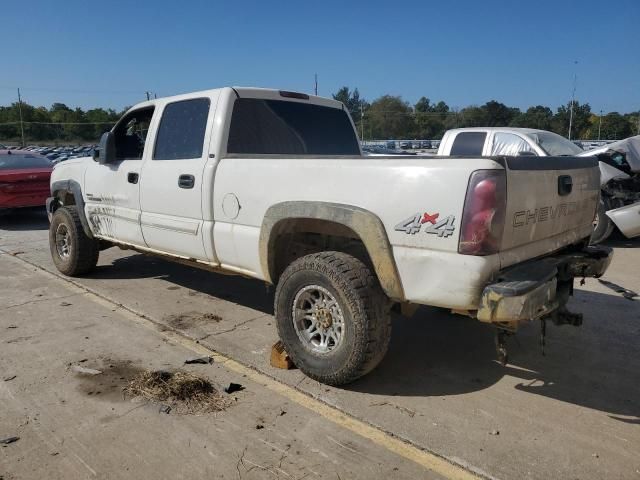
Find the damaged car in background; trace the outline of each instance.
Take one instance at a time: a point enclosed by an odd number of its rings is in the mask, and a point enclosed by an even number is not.
[[[598,157],[601,174],[601,198],[595,223],[594,237],[597,232],[601,241],[607,238],[612,232],[616,226],[625,237],[630,238],[640,236],[640,135],[622,140],[591,151],[584,152],[579,156],[594,156]]]
[[[444,135],[437,156],[512,156],[555,157],[575,156],[582,157],[596,156],[599,160],[601,195],[594,221],[594,228],[591,238],[591,243],[596,244],[605,241],[616,227],[628,238],[640,237],[640,136],[631,137],[594,150],[584,151],[572,142],[557,134],[543,130],[523,128],[493,127],[473,127],[448,130]]]

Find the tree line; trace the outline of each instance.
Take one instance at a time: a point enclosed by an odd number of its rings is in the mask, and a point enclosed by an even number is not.
[[[412,105],[399,96],[383,95],[370,103],[361,97],[357,88],[352,90],[345,86],[333,94],[333,98],[344,103],[351,114],[362,139],[440,139],[445,131],[452,128],[480,126],[497,126],[527,127],[553,131],[564,136],[568,136],[571,103],[561,106],[554,112],[551,108],[539,105],[530,107],[524,111],[493,100],[479,106],[470,106],[460,109],[453,109],[443,101],[434,102],[425,96]],[[96,108],[85,110],[78,108],[73,109],[62,103],[54,103],[50,108],[33,106],[23,102],[0,107],[0,142],[20,142],[23,129],[26,143],[96,143],[103,132],[108,131],[129,107],[119,112],[112,109]],[[592,112],[589,103],[573,103],[572,139],[621,139],[640,133],[640,111],[629,113],[610,112],[603,115]]]
[[[62,103],[54,103],[50,108],[42,107],[35,107],[24,102],[16,103],[9,106],[0,106],[0,142],[20,142],[23,128],[26,143],[36,143],[40,142],[53,143],[96,143],[104,132],[109,130],[129,107],[120,112],[110,109],[97,108],[86,110],[79,108],[72,109]]]
[[[344,103],[350,112],[363,140],[378,139],[440,139],[445,131],[452,128],[469,127],[525,127],[552,131],[566,137],[569,133],[569,123],[571,103],[561,106],[554,112],[548,107],[540,105],[530,107],[524,111],[492,100],[480,106],[470,106],[460,109],[453,109],[443,101],[434,102],[423,95],[413,106],[398,96],[384,95],[370,103],[361,97],[357,88],[351,91],[349,87],[342,87],[332,97]],[[592,112],[589,104],[574,101],[571,139],[621,139],[640,134],[640,111],[622,114],[613,111],[602,115]]]

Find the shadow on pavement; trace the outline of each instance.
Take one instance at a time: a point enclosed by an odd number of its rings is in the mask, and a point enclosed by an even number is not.
[[[602,244],[614,248],[636,248],[640,247],[640,237],[638,237],[631,239],[626,238],[620,231],[616,229],[609,238],[604,241]]]
[[[585,323],[582,327],[554,326],[549,322],[547,329],[546,356],[542,355],[539,343],[540,323],[536,322],[522,327],[519,332],[508,340],[510,360],[505,368],[496,361],[493,328],[471,319],[452,315],[435,308],[422,308],[413,319],[396,318],[390,350],[378,369],[347,388],[351,390],[383,395],[424,396],[447,396],[469,393],[489,387],[506,376],[516,379],[515,389],[610,413],[612,418],[631,423],[640,423],[640,385],[637,380],[640,369],[640,353],[637,348],[640,338],[640,311],[638,304],[617,296],[582,291],[570,303],[571,308],[585,312]],[[632,418],[615,418],[625,415]],[[610,313],[603,316],[603,309]]]
[[[230,301],[267,314],[273,314],[273,293],[270,293],[263,282],[238,276],[226,275],[216,273],[167,261],[153,256],[141,254],[133,254],[128,256],[115,259],[111,264],[99,266],[84,278],[112,280],[144,278],[156,278],[163,279],[176,285],[218,298]]]
[[[42,208],[29,208],[13,210],[0,214],[0,229],[10,231],[23,231],[44,230],[48,230],[49,226],[49,223],[46,211],[43,206]]]
[[[640,352],[637,347],[640,339],[640,303],[619,296],[578,290],[569,307],[585,314],[585,324],[581,327],[548,325],[546,355],[542,355],[539,343],[539,321],[526,325],[508,341],[510,363],[504,367],[496,361],[493,327],[469,318],[453,315],[442,309],[422,307],[413,318],[394,317],[393,335],[389,352],[378,368],[345,389],[378,395],[427,396],[447,396],[471,393],[485,389],[508,376],[516,380],[514,389],[602,411],[621,421],[632,423],[640,423],[640,384],[637,380],[640,369]],[[104,279],[161,278],[180,286],[223,299],[269,314],[273,314],[273,296],[260,281],[240,277],[217,274],[143,255],[132,255],[114,260],[112,265],[99,267],[90,277]]]

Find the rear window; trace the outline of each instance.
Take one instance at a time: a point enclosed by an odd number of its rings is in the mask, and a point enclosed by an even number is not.
[[[282,154],[311,155],[359,155],[360,151],[356,136],[347,113],[340,109],[290,101],[270,100],[240,98],[235,101],[232,115],[227,149],[228,153],[239,154]]]
[[[451,150],[451,155],[470,156],[481,156],[486,137],[486,132],[460,132],[455,138]]]
[[[51,162],[47,159],[43,157],[33,155],[15,154],[2,154],[0,157],[0,170],[24,169],[39,168],[52,168]]]

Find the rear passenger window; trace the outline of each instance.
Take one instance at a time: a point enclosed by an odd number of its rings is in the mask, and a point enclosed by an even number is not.
[[[451,155],[470,156],[481,156],[486,137],[486,132],[461,132],[455,138],[451,150]]]
[[[153,159],[158,160],[191,159],[200,158],[202,155],[206,126],[210,103],[207,97],[170,103],[165,107],[158,130]]]

